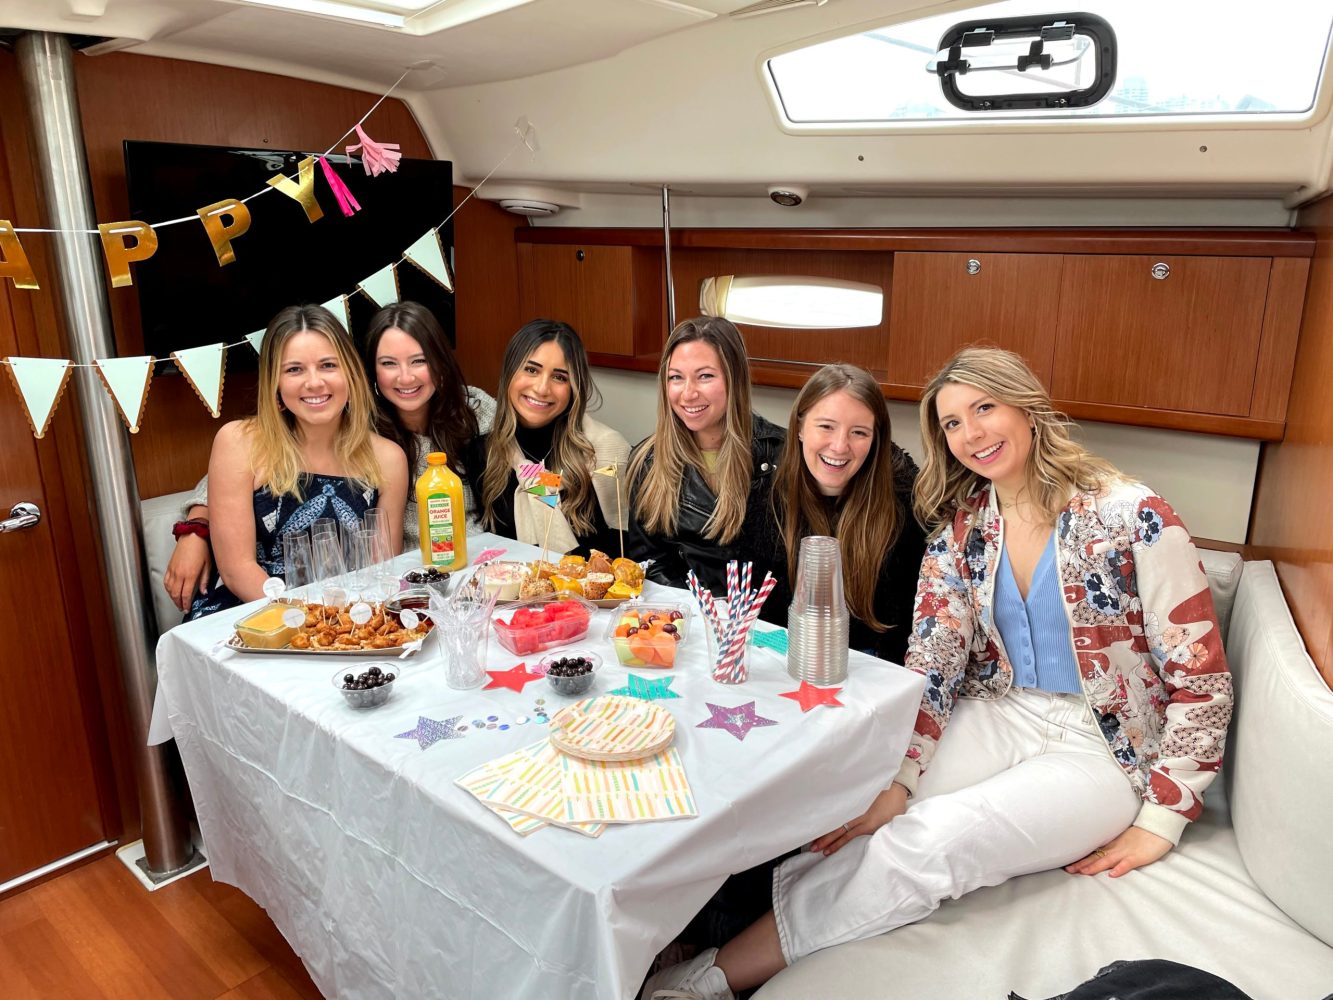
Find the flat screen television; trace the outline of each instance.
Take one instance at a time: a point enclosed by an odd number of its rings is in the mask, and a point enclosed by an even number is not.
[[[157,229],[159,247],[151,258],[131,265],[139,300],[146,352],[163,359],[179,348],[241,341],[246,334],[264,328],[278,310],[292,304],[321,303],[347,292],[353,338],[359,343],[377,306],[355,288],[359,282],[395,260],[428,229],[443,222],[452,209],[452,163],[403,158],[397,172],[367,177],[359,161],[332,154],[329,161],[362,208],[345,218],[319,167],[315,171],[315,193],[324,217],[311,224],[299,202],[265,185],[279,171],[292,178],[305,152],[136,141],[124,141],[131,218],[151,224],[184,217],[189,221]],[[242,199],[261,190],[266,193],[246,203],[252,218],[250,230],[233,241],[234,262],[221,267],[202,224],[195,220],[197,209],[228,198]],[[419,301],[434,312],[452,343],[455,339],[454,295],[406,260],[397,269],[401,299]],[[228,351],[227,370],[256,369],[256,353],[248,345]],[[452,221],[441,230],[441,241],[452,272]]]

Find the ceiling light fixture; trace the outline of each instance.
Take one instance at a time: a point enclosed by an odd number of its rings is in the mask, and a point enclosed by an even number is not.
[[[828,278],[804,276],[726,276],[704,278],[700,291],[700,310],[706,315],[723,317],[735,323],[790,329],[835,329],[879,326],[883,318],[883,290],[875,285]]]
[[[403,30],[406,19],[401,15],[337,0],[229,0],[231,3],[342,20]]]

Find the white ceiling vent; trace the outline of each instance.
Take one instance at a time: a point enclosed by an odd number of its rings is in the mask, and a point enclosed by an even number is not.
[[[729,13],[730,18],[741,19],[803,7],[823,6],[828,0],[759,0]]]
[[[498,204],[504,209],[515,214],[530,217],[544,217],[551,216],[559,212],[560,206],[552,202],[527,199],[501,199]]]

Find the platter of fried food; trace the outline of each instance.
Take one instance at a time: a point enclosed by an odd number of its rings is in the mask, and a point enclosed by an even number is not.
[[[433,623],[423,615],[413,629],[405,628],[395,613],[386,610],[383,603],[368,603],[370,619],[359,625],[352,617],[352,605],[325,605],[316,603],[276,602],[236,624],[237,631],[226,644],[235,651],[259,653],[276,652],[321,656],[340,655],[384,655],[386,651],[396,649],[425,638],[433,628]],[[277,631],[277,638],[288,638],[285,644],[256,642],[250,623],[269,624],[261,616],[272,613],[273,608],[280,608],[279,614],[294,608],[303,612],[304,620],[300,626],[285,626]]]

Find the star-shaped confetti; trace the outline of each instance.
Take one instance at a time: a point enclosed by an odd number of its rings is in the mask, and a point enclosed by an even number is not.
[[[530,672],[526,667],[525,663],[520,663],[514,667],[503,671],[486,671],[492,680],[481,690],[506,688],[522,693],[524,686],[528,683],[540,679],[540,675]]]
[[[461,715],[445,720],[435,720],[419,715],[417,726],[412,730],[395,735],[395,739],[415,739],[423,751],[440,741],[463,738],[461,733],[455,730],[462,717]]]
[[[755,702],[751,701],[740,706],[730,707],[719,706],[711,703],[706,703],[712,714],[710,718],[699,724],[696,728],[710,728],[727,730],[738,739],[743,741],[750,730],[756,727],[776,725],[777,721],[758,716],[755,711]]]
[[[753,632],[753,644],[757,646],[766,647],[777,653],[785,655],[789,652],[789,643],[787,630],[778,629],[763,631],[756,628]]]
[[[837,700],[836,695],[843,689],[839,687],[820,687],[813,685],[806,681],[802,681],[797,691],[783,692],[780,696],[792,699],[800,703],[803,714],[813,708],[822,705],[843,707],[843,703]]]
[[[644,700],[673,699],[681,697],[669,688],[675,677],[670,677],[655,679],[649,679],[629,673],[626,686],[610,691],[609,694],[621,695],[638,698]]]

